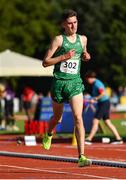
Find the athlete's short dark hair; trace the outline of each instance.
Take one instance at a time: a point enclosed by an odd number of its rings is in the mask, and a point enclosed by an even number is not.
[[[62,19],[61,17],[62,21],[65,21],[67,18],[75,16],[77,17],[77,12],[71,9],[65,9],[62,15]]]

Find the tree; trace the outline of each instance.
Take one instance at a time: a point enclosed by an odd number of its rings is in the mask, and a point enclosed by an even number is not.
[[[58,1],[56,0],[30,0],[26,2],[25,0],[15,0],[11,1],[5,0],[1,0],[0,7],[0,32],[1,36],[0,41],[0,51],[7,49],[7,48],[24,54],[42,59],[43,55],[48,46],[50,41],[54,36],[58,34],[60,30],[59,25],[60,16],[63,10],[70,8],[74,9],[78,12],[79,22],[79,33],[84,34],[88,37],[88,47],[90,54],[91,52],[92,59],[89,63],[85,63],[82,67],[82,73],[88,69],[92,69],[96,71],[100,75],[101,79],[108,83],[112,86],[115,87],[126,84],[126,70],[125,72],[126,63],[125,58],[126,60],[126,26],[125,22],[126,10],[126,1],[122,0],[96,0],[98,1],[90,0],[91,1],[77,0],[79,1],[73,0],[72,2],[67,0],[62,0]]]
[[[2,2],[0,5],[0,33],[1,31],[0,49],[1,51],[8,48],[9,49],[26,54],[27,55],[34,56],[38,53],[42,53],[45,50],[49,40],[50,39],[56,34],[58,30],[57,30],[56,26],[52,21],[51,23],[50,18],[55,7],[51,4],[47,4],[46,0],[40,1],[42,0],[37,0],[37,2],[32,0],[27,1],[27,3],[23,0],[14,0],[12,1],[2,0]]]
[[[91,53],[92,59],[87,65],[85,63],[83,69],[84,71],[86,66],[86,68],[95,70],[102,79],[110,85],[114,87],[121,85],[125,86],[126,82],[126,70],[125,72],[126,63],[125,58],[126,60],[126,42],[125,44],[126,36],[126,26],[125,22],[126,10],[126,1],[122,0],[98,0],[96,1],[92,0],[88,1],[78,0],[79,1],[73,0],[71,5],[69,1],[66,6],[74,9],[77,10],[79,18],[79,31],[81,34],[85,33],[88,38],[88,48]]]

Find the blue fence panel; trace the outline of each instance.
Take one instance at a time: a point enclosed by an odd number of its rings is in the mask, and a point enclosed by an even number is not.
[[[56,128],[56,132],[68,133],[72,133],[73,132],[74,124],[73,117],[70,105],[68,104],[64,104],[64,110],[62,120],[62,122],[58,124]],[[40,112],[39,121],[49,121],[50,118],[53,114],[52,106],[52,102],[51,98],[47,97],[45,97],[41,99],[40,107],[41,105]],[[84,110],[83,112],[83,116],[84,124],[86,132],[90,132],[91,126],[92,126],[92,122],[94,115],[94,113],[91,107],[89,107],[86,112]]]
[[[44,121],[48,121],[53,114],[52,103],[52,102],[51,98],[47,97],[43,97],[41,100],[41,102],[40,107],[41,105],[40,110],[40,116],[39,120],[42,121],[40,120]]]

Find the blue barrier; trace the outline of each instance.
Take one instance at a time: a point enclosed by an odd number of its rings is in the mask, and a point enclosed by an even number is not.
[[[73,116],[72,113],[71,108],[69,104],[64,104],[64,110],[63,114],[62,121],[61,123],[57,125],[56,130],[56,132],[61,133],[59,132],[68,133],[72,133],[74,128]],[[40,108],[39,121],[49,121],[50,117],[53,115],[52,102],[51,98],[47,97],[45,97],[41,99]],[[91,126],[92,126],[92,122],[94,114],[94,112],[93,112],[91,107],[89,107],[86,112],[84,110],[83,112],[83,116],[84,124],[86,132],[90,132]]]
[[[53,114],[52,103],[52,102],[51,98],[47,97],[43,97],[41,100],[40,107],[40,113],[39,120],[46,121],[48,121]]]

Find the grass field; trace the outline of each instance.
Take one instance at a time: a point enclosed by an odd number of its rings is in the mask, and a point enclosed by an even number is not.
[[[117,120],[112,120],[112,123],[115,125],[119,132],[121,136],[125,138],[126,136],[126,119],[115,119]],[[109,129],[106,127],[103,121],[101,121],[100,124],[101,130],[96,134],[95,138],[96,140],[103,137],[108,137],[113,138],[113,136]],[[23,134],[25,133],[24,126],[24,122],[26,121],[22,120],[18,120],[17,119],[16,124],[20,129],[19,131],[8,131],[2,130],[1,129],[0,134]],[[58,137],[72,137],[72,134],[68,133],[67,134],[65,133],[58,133],[57,136]]]
[[[22,120],[18,121],[16,121],[16,126],[18,126],[20,130],[18,131],[10,131],[4,130],[0,130],[0,134],[24,134],[24,120],[20,121]]]
[[[112,120],[112,122],[116,127],[121,136],[126,136],[126,119],[115,119],[117,120]],[[112,134],[110,130],[109,131],[108,126],[107,128],[102,120],[100,123],[103,133],[103,135],[112,136]]]

